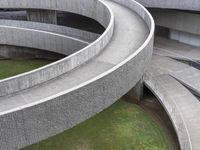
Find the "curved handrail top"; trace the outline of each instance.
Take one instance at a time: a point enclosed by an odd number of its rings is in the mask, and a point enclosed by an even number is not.
[[[47,97],[38,101],[32,102],[28,104],[26,104],[22,106],[15,108],[2,112],[0,112],[0,116],[6,114],[10,113],[34,106],[51,100],[57,97],[59,97],[63,95],[76,90],[92,83],[100,79],[105,76],[106,76],[119,68],[128,62],[135,57],[152,41],[154,36],[155,24],[153,18],[146,8],[144,7],[140,4],[134,0],[131,0],[136,6],[142,9],[147,16],[146,17],[148,17],[150,22],[147,23],[150,31],[149,34],[146,39],[144,43],[131,55],[126,59],[121,62],[110,69],[91,79],[71,88],[56,94],[52,96]],[[103,3],[105,3],[101,0],[98,1],[100,1]],[[135,13],[140,13],[138,12],[137,12]],[[142,16],[144,17],[146,16]]]
[[[14,76],[1,80],[0,79],[0,83],[9,81],[13,79],[19,78],[30,75],[34,73],[36,73],[42,71],[46,69],[48,69],[63,62],[64,61],[66,61],[74,58],[75,57],[80,55],[85,52],[86,53],[87,53],[86,51],[93,46],[100,44],[102,42],[103,42],[103,46],[104,45],[102,49],[106,46],[109,41],[109,40],[106,43],[105,43],[102,41],[107,34],[111,33],[111,36],[110,34],[109,39],[112,37],[113,30],[114,26],[114,15],[112,11],[109,6],[105,3],[103,1],[99,0],[99,2],[101,2],[108,10],[110,14],[110,21],[108,26],[102,35],[96,40],[87,46],[80,50],[64,58],[52,63],[31,71],[27,72]],[[42,32],[46,33],[48,31],[39,31]],[[29,30],[33,30],[34,32],[34,29],[26,29]],[[15,28],[19,28],[17,27],[12,27]],[[38,31],[37,29],[36,31]]]

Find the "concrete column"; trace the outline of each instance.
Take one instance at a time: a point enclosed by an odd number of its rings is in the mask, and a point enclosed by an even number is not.
[[[56,11],[52,10],[27,10],[27,20],[30,21],[40,22],[52,24],[57,24],[57,15]]]
[[[126,98],[127,96],[127,101],[134,103],[136,103],[140,102],[143,98],[143,90],[144,86],[142,78],[135,86],[135,87],[130,90],[125,96]]]

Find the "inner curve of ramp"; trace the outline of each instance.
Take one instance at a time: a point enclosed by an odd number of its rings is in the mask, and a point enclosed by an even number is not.
[[[185,87],[193,87],[191,88],[198,93],[198,85],[200,79],[198,75],[200,71],[186,64],[177,61],[170,58],[157,55],[154,54],[151,62],[148,69],[145,74],[144,81],[145,85],[154,93],[162,105],[165,109],[172,122],[177,134],[179,141],[181,149],[186,150],[199,149],[200,135],[200,125],[199,127],[200,120],[199,116],[200,106],[199,100]]]
[[[200,118],[198,117],[200,112],[200,104],[197,98],[193,95],[182,85],[176,80],[168,75],[166,74],[162,74],[164,75],[157,76],[149,80],[145,80],[145,84],[156,96],[165,109],[169,116],[175,128],[179,141],[181,149],[186,150],[190,150],[194,149],[197,150],[199,149],[200,137],[200,133],[199,135],[200,128],[199,124],[200,122]]]
[[[17,149],[47,138],[74,126],[108,107],[125,94],[140,80],[151,58],[152,52],[154,25],[153,19],[146,9],[139,4],[133,1],[124,1],[116,0],[116,2],[107,0],[102,1],[111,9],[114,15],[114,27],[113,34],[108,44],[97,57],[95,57],[87,62],[72,70],[47,82],[42,83],[24,90],[18,91],[14,93],[0,97],[0,116],[1,130],[0,134],[1,142],[0,149]]]

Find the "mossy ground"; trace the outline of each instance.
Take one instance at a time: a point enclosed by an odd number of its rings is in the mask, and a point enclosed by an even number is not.
[[[160,125],[152,119],[151,115],[150,115],[137,105],[128,103],[124,101],[120,100],[114,104],[110,107],[104,111],[89,119],[75,127],[55,136],[43,141],[25,148],[22,150],[170,150],[171,146],[166,136],[164,131]]]
[[[4,79],[12,76],[26,72],[40,67],[50,63],[53,61],[42,59],[34,59],[32,60],[0,60],[0,79]]]

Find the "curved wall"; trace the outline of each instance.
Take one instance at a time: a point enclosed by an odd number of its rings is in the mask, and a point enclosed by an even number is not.
[[[30,29],[46,31],[68,36],[71,37],[84,41],[88,42],[92,42],[97,39],[100,35],[95,33],[84,31],[79,29],[71,28],[69,27],[56,25],[43,23],[35,22],[24,21],[8,20],[2,20],[1,18],[0,23],[0,25],[5,26],[10,26],[22,28],[26,28]]]
[[[153,20],[151,16],[144,7],[134,1],[127,2],[129,1],[117,1],[120,3],[128,5],[134,11],[146,22],[149,28],[150,32],[148,37],[140,48],[126,59],[119,64],[115,66],[111,69],[96,77],[90,80],[68,90],[48,98],[38,101],[38,102],[29,104],[20,108],[6,112],[2,113],[0,119],[2,130],[0,138],[4,139],[0,146],[2,149],[6,149],[19,148],[36,142],[61,132],[76,125],[106,108],[116,101],[135,85],[141,78],[151,58],[153,47],[153,42],[154,24]],[[3,134],[7,132],[13,134]],[[5,141],[10,141],[9,144]],[[12,137],[17,137],[16,139]]]
[[[197,14],[180,11],[170,10],[164,10],[157,9],[159,10],[151,10],[151,13],[154,18],[156,25],[163,26],[161,27],[166,27],[172,29],[181,31],[193,34],[200,35],[200,26],[199,28],[200,22],[200,14]]]
[[[100,23],[105,23],[109,22],[109,24],[106,29],[104,33],[95,41],[86,47],[79,51],[63,59],[56,62],[40,68],[26,73],[2,80],[0,80],[0,96],[3,96],[19,91],[36,85],[47,81],[63,74],[77,67],[91,59],[99,54],[108,43],[111,37],[112,37],[114,25],[114,17],[109,7],[101,1],[95,1],[95,5],[97,3],[100,8],[96,8],[94,11],[94,7],[90,12],[91,14],[95,14],[98,10],[99,12],[97,18],[102,18],[103,22]],[[18,27],[6,27],[5,28],[13,29],[14,30],[10,30],[15,32],[18,31],[23,31]],[[33,35],[37,33],[31,32],[35,30],[27,29],[22,29],[28,31],[29,31],[33,34]],[[49,47],[50,48],[48,44],[50,44],[47,39],[43,39],[47,41],[46,42],[45,46]],[[75,7],[79,7],[78,6],[82,7],[82,3],[80,3],[80,4]],[[25,43],[27,43],[27,39],[22,39],[26,41]],[[57,41],[55,38],[54,40],[55,44]],[[45,33],[41,31],[39,33]],[[30,39],[30,37],[32,36],[28,35]],[[17,35],[16,37],[16,42],[17,40]],[[90,2],[88,5],[90,6]],[[77,10],[78,12],[81,10]],[[11,31],[11,35],[13,34]],[[12,40],[12,38],[8,40]],[[1,32],[4,33],[5,31]],[[13,41],[8,41],[11,42]]]
[[[69,55],[87,46],[88,44],[87,42],[66,36],[48,32],[31,29],[20,28],[18,27],[4,26],[0,26],[0,37],[4,37],[0,39],[0,44],[3,45],[19,46],[24,47],[32,48],[36,49],[45,50],[62,54],[67,55]]]
[[[25,9],[37,9],[52,10],[56,10],[60,11],[69,12],[86,16],[95,20],[102,24],[105,28],[108,26],[110,16],[108,15],[109,11],[108,10],[100,1],[96,0],[51,0],[17,0],[19,1],[13,0],[1,0],[0,3],[0,8],[4,8]]]
[[[169,8],[173,9],[190,10],[199,11],[200,9],[200,5],[199,0],[135,0],[137,1],[143,5],[147,7],[156,8]]]
[[[171,90],[169,88],[167,89],[165,84],[163,87],[163,82],[159,83],[159,80],[152,79],[154,80],[152,81],[150,80],[145,82],[145,84],[148,88],[148,89],[152,91],[162,105],[163,107],[166,111],[167,112],[170,119],[173,124],[175,130],[177,134],[181,149],[184,150],[193,150],[192,145],[190,137],[190,133],[188,132],[188,128],[189,128],[186,124],[184,119],[185,119],[182,114],[181,111],[184,111],[181,107],[177,105],[175,101],[169,94],[167,90]],[[181,87],[177,81],[173,78],[168,75],[164,75],[162,76],[158,76],[159,79],[163,77],[163,81],[172,87],[172,86],[177,84],[178,85],[177,87],[175,86],[177,88]],[[187,95],[181,95],[179,92],[176,97],[178,100],[181,96],[185,96],[190,97],[186,94]],[[181,92],[186,92],[184,91],[183,91]],[[172,84],[171,82],[172,80]]]

